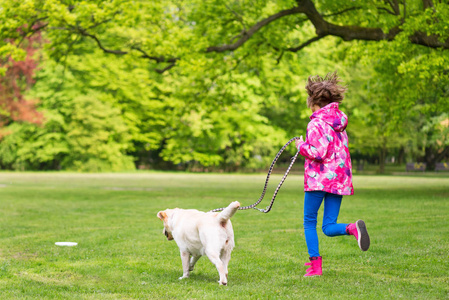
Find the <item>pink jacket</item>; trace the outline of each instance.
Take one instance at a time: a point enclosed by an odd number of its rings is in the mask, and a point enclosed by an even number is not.
[[[354,194],[352,180],[352,167],[348,145],[348,138],[345,129],[348,123],[348,119],[346,115],[339,110],[338,103],[334,102],[314,112],[310,118],[311,120],[307,127],[307,133],[305,142],[299,144],[298,149],[301,155],[305,157],[304,191],[323,191],[340,195],[350,195]]]

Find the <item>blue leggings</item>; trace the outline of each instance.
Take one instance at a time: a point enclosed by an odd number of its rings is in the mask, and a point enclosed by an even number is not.
[[[337,220],[339,213],[342,200],[342,196],[321,191],[314,191],[310,192],[305,192],[304,207],[304,227],[305,237],[309,255],[311,257],[316,257],[320,256],[319,251],[318,235],[316,229],[318,211],[324,198],[324,210],[322,228],[324,234],[332,237],[334,236],[347,235],[346,230],[346,226],[349,224],[337,224]]]

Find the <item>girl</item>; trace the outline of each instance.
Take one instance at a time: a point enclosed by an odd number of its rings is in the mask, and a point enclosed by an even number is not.
[[[360,220],[351,224],[338,224],[337,220],[343,195],[353,195],[351,158],[348,148],[348,139],[345,129],[348,123],[348,117],[339,110],[339,104],[343,100],[346,87],[339,85],[340,81],[336,72],[328,74],[323,78],[318,75],[314,77],[310,76],[306,85],[306,89],[308,94],[307,105],[313,113],[307,128],[306,142],[302,137],[296,141],[296,147],[305,158],[304,189],[305,193],[304,206],[304,226],[305,236],[310,262],[305,264],[308,268],[304,276],[322,276],[322,258],[319,253],[318,238],[316,229],[317,219],[317,213],[324,198],[324,213],[322,227],[323,233],[328,236],[353,235],[357,239],[359,247],[363,251],[368,250],[370,243],[369,236],[364,221]]]

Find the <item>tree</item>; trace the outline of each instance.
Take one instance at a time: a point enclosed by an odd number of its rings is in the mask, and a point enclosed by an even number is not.
[[[28,95],[40,99],[39,108],[46,117],[40,125],[28,123],[13,123],[4,128],[11,133],[4,137],[0,144],[0,165],[5,169],[37,170],[60,169],[82,171],[108,171],[131,170],[135,168],[133,157],[126,155],[131,146],[132,135],[128,134],[132,132],[124,120],[119,108],[115,107],[109,102],[110,96],[106,93],[102,93],[85,84],[73,75],[72,70],[66,69],[50,60],[41,66],[41,70],[36,74],[36,83],[32,90],[28,91]],[[73,62],[72,69],[77,69],[77,64]]]
[[[66,53],[74,48],[76,44],[88,39],[106,53],[118,55],[136,54],[160,66],[154,70],[163,73],[182,61],[188,61],[192,53],[217,53],[234,51],[244,46],[262,48],[266,51],[279,53],[296,52],[317,41],[330,36],[335,36],[347,41],[359,40],[368,41],[393,41],[405,37],[409,43],[431,48],[449,49],[448,4],[430,0],[402,2],[396,0],[372,2],[360,1],[321,1],[303,0],[226,2],[222,1],[163,1],[139,2],[114,0],[106,1],[84,1],[63,3],[34,0],[24,3],[12,1],[2,1],[4,23],[1,28],[5,37],[29,36],[41,31],[47,31],[53,54]],[[299,29],[304,29],[304,36],[300,39],[291,33]],[[27,23],[19,35],[16,30]],[[276,37],[267,36],[274,33]],[[34,24],[42,24],[38,28]]]
[[[34,82],[33,77],[35,71],[37,67],[37,63],[35,55],[36,49],[41,43],[41,38],[39,33],[30,37],[25,37],[20,46],[25,53],[25,58],[18,60],[14,59],[10,55],[5,61],[0,60],[0,70],[3,70],[3,74],[0,78],[0,138],[7,133],[1,128],[13,122],[29,122],[39,124],[42,122],[42,114],[35,110],[35,101],[25,99],[24,92],[30,89]],[[8,43],[17,44],[12,39]]]

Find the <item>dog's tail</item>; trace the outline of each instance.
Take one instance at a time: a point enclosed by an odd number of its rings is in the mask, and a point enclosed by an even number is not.
[[[217,217],[220,223],[225,223],[233,216],[240,206],[240,204],[238,201],[234,201],[236,202],[233,202],[227,207],[217,215]]]

